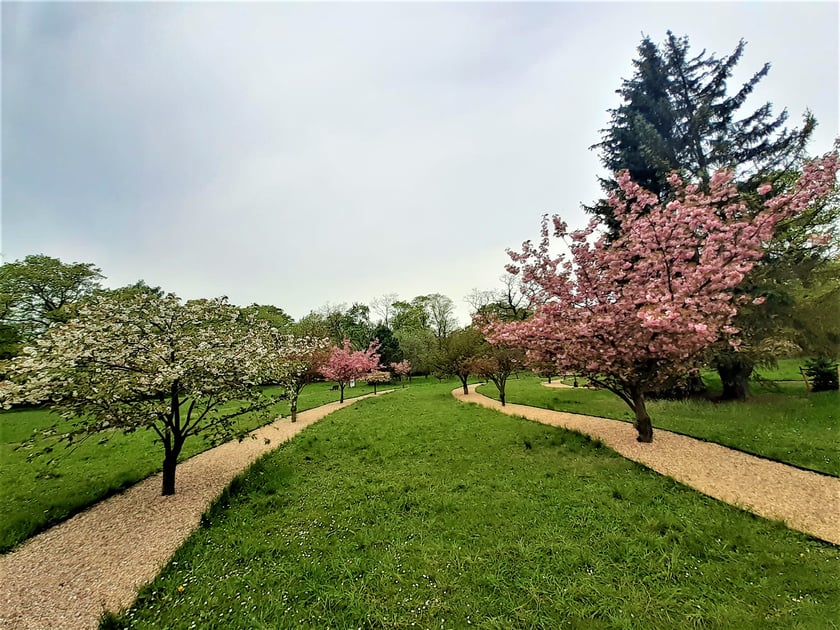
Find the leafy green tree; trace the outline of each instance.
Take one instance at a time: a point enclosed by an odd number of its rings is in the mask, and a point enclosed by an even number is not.
[[[294,322],[293,318],[284,312],[281,308],[271,305],[260,305],[255,303],[241,309],[243,317],[252,317],[257,320],[264,321],[282,333],[288,333]]]
[[[99,269],[89,263],[63,263],[59,259],[40,254],[27,256],[21,261],[17,261],[0,266],[0,295],[2,299],[2,325],[15,329],[22,340],[30,340],[41,333],[52,323],[67,321],[71,316],[70,308],[100,288],[99,280],[104,278]],[[10,336],[15,335],[8,329]]]
[[[489,350],[489,346],[484,340],[483,334],[474,328],[470,327],[454,332],[444,339],[440,345],[432,355],[431,362],[435,376],[457,376],[461,382],[464,394],[468,394],[467,381],[471,373],[471,360]]]

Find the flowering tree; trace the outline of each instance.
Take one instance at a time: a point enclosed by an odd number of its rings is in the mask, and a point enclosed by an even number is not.
[[[366,375],[365,379],[368,384],[373,386],[374,390],[374,394],[376,394],[378,384],[382,384],[389,383],[391,379],[391,373],[386,371],[374,370]]]
[[[379,367],[378,340],[372,341],[367,350],[353,351],[349,340],[344,338],[342,347],[333,347],[330,355],[325,364],[321,367],[320,372],[326,379],[337,382],[340,388],[340,402],[344,402],[344,389],[350,381],[365,375]]]
[[[631,181],[626,171],[617,175],[621,193],[609,200],[621,228],[617,239],[608,244],[604,235],[596,239],[597,219],[584,230],[570,231],[557,215],[551,221],[553,236],[565,242],[570,256],[550,254],[549,220],[544,216],[539,246],[525,242],[521,253],[509,252],[514,264],[507,269],[540,288],[534,316],[523,322],[492,322],[484,326],[490,343],[516,345],[526,349],[529,359],[538,361],[552,355],[560,372],[576,371],[619,396],[634,411],[639,441],[652,441],[652,430],[644,395],[667,388],[697,365],[699,352],[723,336],[737,348],[737,331],[730,324],[736,311],[732,291],[763,255],[763,245],[771,239],[776,223],[803,210],[815,199],[828,195],[835,183],[839,160],[836,152],[806,165],[795,185],[774,195],[769,184],[758,189],[765,199],[761,213],[748,213],[728,172],[714,174],[707,193],[673,175],[669,180],[676,197],[666,205]]]
[[[394,362],[390,363],[390,366],[395,375],[399,377],[401,381],[404,376],[408,376],[411,374],[412,368],[410,361],[404,360],[400,362]]]
[[[296,422],[298,397],[302,389],[320,374],[321,367],[325,364],[330,354],[330,341],[326,338],[299,337],[292,335],[282,335],[272,334],[274,350],[267,359],[268,367],[267,373],[269,378],[283,387],[290,404],[291,422]]]
[[[261,360],[267,350],[257,329],[240,321],[239,310],[223,298],[182,303],[176,296],[141,293],[125,296],[103,295],[80,306],[75,320],[51,328],[8,367],[9,382],[4,383],[1,395],[4,405],[45,403],[72,423],[72,430],[59,437],[71,441],[81,436],[112,429],[129,433],[143,428],[156,432],[164,448],[162,495],[174,494],[176,464],[186,438],[202,433],[218,440],[230,436],[234,417],[267,408],[270,403],[254,386],[260,381]]]

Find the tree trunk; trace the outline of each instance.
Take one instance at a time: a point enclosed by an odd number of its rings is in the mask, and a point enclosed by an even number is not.
[[[501,380],[495,383],[499,392],[500,401],[502,406],[506,406],[505,394],[505,390],[506,380]]]
[[[462,384],[463,392],[464,395],[468,395],[469,393],[467,381],[468,380],[468,376],[463,376],[459,375],[459,378]]]
[[[343,403],[344,401],[344,391],[345,385],[342,383],[339,384],[340,388],[340,403]]]
[[[548,384],[552,384],[552,376],[549,374],[547,378],[548,380]]]
[[[641,389],[634,389],[632,393],[633,405],[636,419],[635,426],[637,430],[637,442],[648,443],[652,442],[653,438],[651,419],[646,409],[646,405],[644,393]]]
[[[719,362],[716,367],[721,380],[723,389],[721,399],[726,400],[736,400],[743,401],[747,399],[749,395],[749,379],[752,373],[754,365],[752,361],[740,358],[728,358],[728,360]]]
[[[291,421],[292,423],[296,422],[297,416],[297,401],[296,399],[292,401],[291,402],[290,407],[291,417]]]
[[[163,463],[162,488],[162,496],[169,496],[175,494],[175,475],[177,463],[177,455],[167,449]]]

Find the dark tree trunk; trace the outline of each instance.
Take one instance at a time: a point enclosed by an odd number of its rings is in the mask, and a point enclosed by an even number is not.
[[[343,403],[344,401],[344,391],[345,385],[342,383],[340,383],[340,403]]]
[[[722,391],[721,399],[726,400],[736,400],[743,401],[747,399],[749,395],[749,380],[755,365],[750,361],[743,359],[734,358],[717,364],[717,370],[721,380],[723,390]]]
[[[505,391],[506,379],[500,380],[495,383],[499,392],[500,401],[502,406],[506,406]]]
[[[641,389],[634,389],[632,392],[633,408],[635,413],[635,426],[637,430],[637,442],[648,443],[652,442],[653,438],[651,419],[646,409],[646,403],[644,393]]]
[[[468,380],[468,376],[469,375],[465,376],[458,375],[460,380],[462,384],[463,392],[464,396],[469,394],[467,380]]]
[[[296,398],[290,402],[291,421],[292,423],[296,422],[297,416],[297,400]]]
[[[548,384],[552,384],[552,376],[550,375],[548,375]]]
[[[169,496],[175,494],[175,477],[177,462],[177,456],[171,452],[167,452],[164,459],[163,464],[162,489],[162,496]]]

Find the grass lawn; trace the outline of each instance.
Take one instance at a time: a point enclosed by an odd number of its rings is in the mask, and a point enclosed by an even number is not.
[[[0,513],[4,514],[0,526],[0,552],[4,552],[36,533],[69,517],[93,503],[130,486],[162,469],[163,450],[152,431],[139,431],[129,435],[113,433],[106,443],[100,443],[100,437],[92,436],[74,448],[59,447],[51,455],[58,456],[55,464],[48,463],[49,456],[27,461],[28,450],[15,449],[35,431],[51,426],[59,417],[45,410],[23,410],[0,413]],[[339,393],[330,391],[330,383],[316,383],[303,388],[299,401],[299,410],[304,410],[337,400]],[[186,440],[180,460],[186,459],[211,447],[200,435]],[[266,418],[244,417],[238,419],[237,430],[249,431],[266,422]],[[371,393],[372,387],[363,386],[345,390],[346,397]],[[273,408],[271,418],[289,413],[288,403],[284,402]]]
[[[198,528],[153,583],[142,590],[135,606],[119,617],[106,616],[102,627],[163,628],[593,628],[659,629],[668,628],[836,628],[840,613],[840,549],[716,501],[640,466],[579,435],[458,402],[449,395],[454,383],[409,388],[332,414],[263,458],[236,480],[207,513]]]
[[[753,397],[746,403],[738,402],[715,403],[703,400],[677,401],[652,401],[647,405],[654,427],[674,431],[805,468],[840,477],[840,395],[836,392],[824,392],[808,395],[802,382],[779,382],[766,385],[759,383],[752,384]],[[624,402],[606,390],[548,388],[541,385],[536,377],[526,375],[507,381],[506,401],[551,409],[631,421],[634,415]],[[479,386],[479,392],[491,397],[499,398],[495,385]]]

